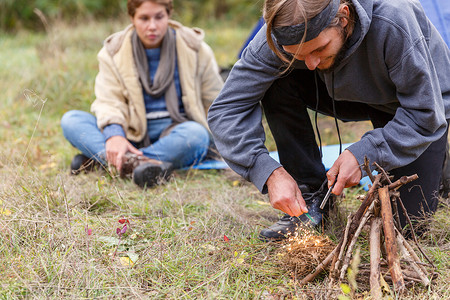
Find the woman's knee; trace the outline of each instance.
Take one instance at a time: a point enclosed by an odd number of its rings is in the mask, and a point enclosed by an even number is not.
[[[68,129],[72,127],[80,124],[80,122],[84,122],[85,120],[89,119],[89,116],[94,117],[95,119],[95,117],[86,112],[78,110],[73,110],[66,112],[62,117],[60,123],[62,128],[64,129]]]
[[[201,145],[208,148],[210,141],[210,136],[208,131],[205,127],[198,123],[194,121],[188,121],[180,124],[173,130],[183,135],[187,143],[191,144],[193,143]]]

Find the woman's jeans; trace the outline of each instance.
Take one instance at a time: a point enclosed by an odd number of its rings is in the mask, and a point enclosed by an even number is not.
[[[281,164],[297,182],[308,185],[317,190],[326,178],[326,172],[322,162],[315,135],[307,109],[308,108],[329,116],[334,116],[332,100],[328,93],[324,83],[318,78],[318,86],[316,86],[313,72],[308,70],[294,70],[289,75],[275,81],[266,93],[262,101],[263,108],[270,128],[276,143]],[[436,211],[438,202],[438,194],[441,176],[446,152],[447,134],[444,134],[440,139],[432,143],[423,154],[410,164],[390,171],[396,181],[402,176],[417,174],[419,178],[399,189],[402,201],[410,215],[419,216]],[[336,118],[345,121],[353,121],[370,120],[375,128],[382,127],[394,117],[392,115],[382,112],[362,103],[334,101]],[[404,227],[405,218],[399,206],[400,221]],[[317,94],[320,101],[317,105]]]
[[[151,143],[148,147],[138,149],[147,157],[162,161],[171,162],[175,168],[181,168],[197,164],[204,158],[208,150],[210,143],[210,136],[208,130],[198,123],[193,121],[184,122],[175,126],[168,135],[160,138],[161,133],[172,123],[171,118],[163,118],[165,119],[148,120],[147,128]],[[89,113],[83,111],[73,110],[64,114],[61,120],[61,125],[65,138],[75,147],[82,152],[85,156],[96,160],[103,164],[106,164],[105,146],[105,137],[98,127],[96,117]]]

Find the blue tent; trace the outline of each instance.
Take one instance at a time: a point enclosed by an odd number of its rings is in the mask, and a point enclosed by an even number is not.
[[[447,45],[450,47],[450,0],[420,0],[425,12],[430,20],[440,33]],[[253,38],[259,30],[264,24],[263,18],[260,18],[247,39],[244,44],[238,55],[239,59],[242,53],[242,52]]]
[[[446,43],[450,47],[450,0],[420,0],[425,12],[433,24],[437,29],[440,33]]]

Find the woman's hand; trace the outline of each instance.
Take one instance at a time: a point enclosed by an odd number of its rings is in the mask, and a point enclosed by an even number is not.
[[[332,191],[332,193],[336,195],[340,195],[345,187],[349,187],[357,185],[361,181],[362,175],[358,162],[353,154],[348,150],[343,150],[345,151],[341,154],[327,173],[328,187],[330,187],[335,181],[337,176],[337,181]]]
[[[269,177],[266,183],[268,189],[269,199],[272,206],[273,207],[282,211],[292,216],[298,216],[304,213],[307,213],[308,211],[306,204],[298,187],[297,183],[287,171],[282,167],[281,167],[273,171],[273,172]]]
[[[125,138],[121,136],[113,136],[107,140],[105,145],[106,151],[106,158],[109,163],[115,166],[118,171],[120,171],[122,167],[124,160],[126,152],[131,152],[137,155],[143,155],[143,153],[136,148]]]

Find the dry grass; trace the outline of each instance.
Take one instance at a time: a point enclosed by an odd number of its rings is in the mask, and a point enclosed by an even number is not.
[[[314,271],[317,266],[331,253],[336,246],[330,239],[328,236],[316,232],[308,228],[299,228],[297,232],[289,236],[287,240],[282,243],[282,246],[277,253],[284,268],[292,274],[291,276],[300,280]]]

